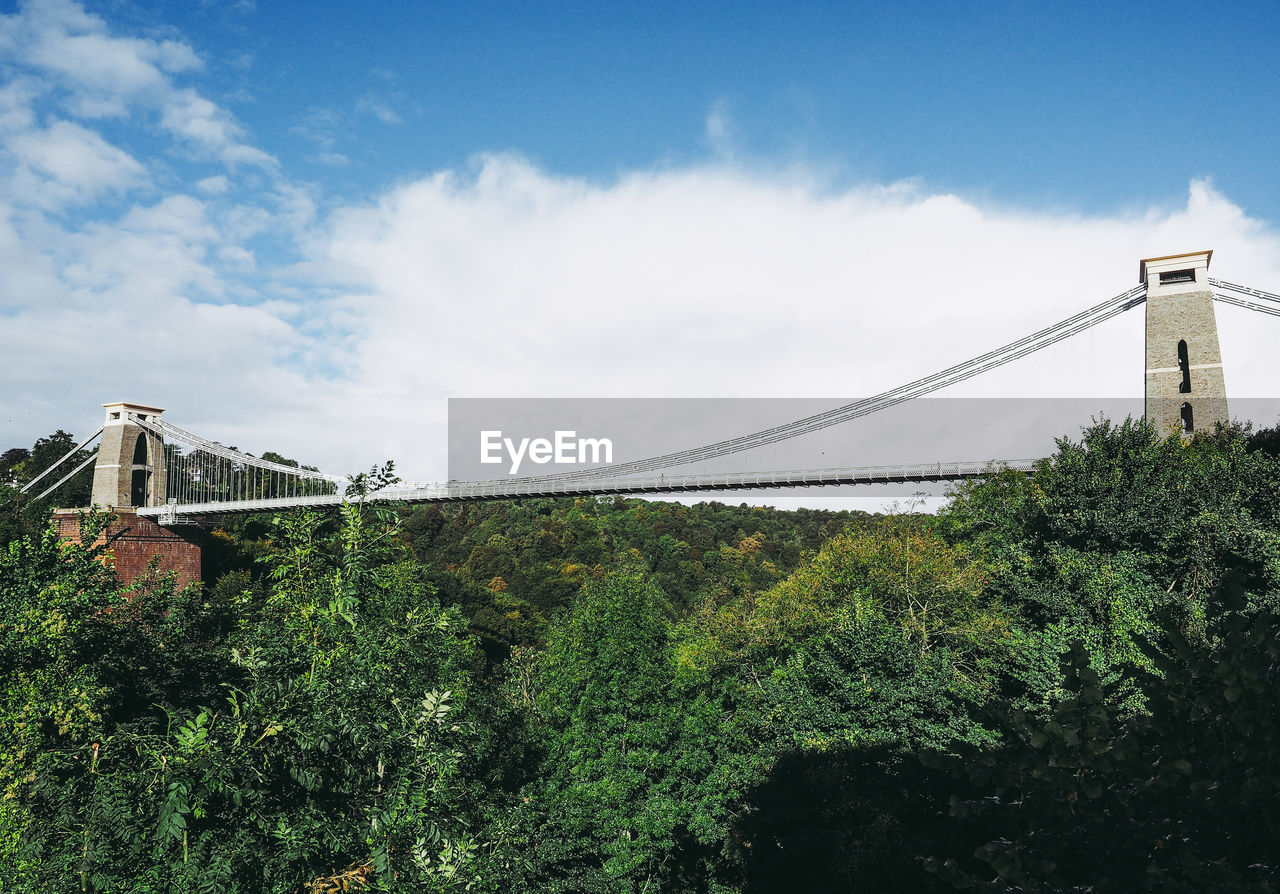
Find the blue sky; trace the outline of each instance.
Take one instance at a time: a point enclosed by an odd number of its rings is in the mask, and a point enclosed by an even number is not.
[[[1280,184],[1276,174],[1279,7],[1240,3],[1220,12],[1198,4],[783,4],[183,3],[36,0],[0,4],[0,354],[0,446],[27,444],[57,427],[91,431],[103,402],[124,399],[168,407],[175,423],[257,452],[270,448],[342,472],[394,456],[411,478],[442,476],[448,396],[858,397],[946,367],[1129,288],[1140,257],[1213,247],[1215,275],[1280,291]],[[1140,394],[1141,315],[1139,311],[970,387],[966,394]],[[1232,394],[1280,395],[1271,329],[1239,309],[1218,311]]]
[[[995,200],[1091,211],[1179,199],[1189,179],[1208,176],[1252,212],[1274,220],[1280,210],[1280,187],[1271,175],[1279,131],[1280,85],[1274,51],[1280,32],[1280,9],[1275,4],[1109,3],[510,4],[385,2],[373,4],[159,4],[132,16],[144,28],[174,28],[210,61],[208,74],[233,111],[284,164],[346,196],[386,186],[400,178],[460,164],[480,151],[515,151],[553,172],[608,178],[637,167],[687,164],[730,149],[743,160],[765,165],[815,162],[847,182],[921,177],[934,188],[988,196]],[[707,117],[719,111],[727,134],[718,144],[706,134]],[[316,161],[327,153],[348,159],[337,172]],[[304,137],[333,139],[323,151]]]

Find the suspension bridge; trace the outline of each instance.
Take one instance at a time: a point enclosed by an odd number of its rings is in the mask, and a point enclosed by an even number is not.
[[[533,497],[652,494],[963,480],[1007,469],[1030,474],[1036,459],[959,461],[760,472],[677,472],[684,467],[795,439],[931,394],[1040,351],[1145,304],[1146,308],[1146,416],[1161,432],[1189,435],[1228,420],[1225,385],[1213,306],[1216,301],[1280,317],[1280,295],[1207,276],[1212,251],[1205,251],[1141,260],[1138,285],[1043,329],[944,370],[881,393],[783,424],[724,440],[636,460],[550,475],[492,480],[400,485],[375,492],[369,499],[415,503],[515,499]],[[138,404],[109,403],[103,426],[23,489],[33,492],[38,482],[46,485],[39,496],[46,496],[93,464],[93,504],[127,511],[166,527],[188,525],[228,514],[333,506],[349,500],[350,478],[262,459],[185,430],[162,418],[163,410]],[[72,458],[101,438],[95,451],[59,479],[55,474]]]

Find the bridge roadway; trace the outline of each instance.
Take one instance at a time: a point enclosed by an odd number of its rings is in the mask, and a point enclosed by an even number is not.
[[[956,481],[978,477],[1006,470],[1031,474],[1039,460],[1011,460],[1003,461],[911,464],[757,473],[748,472],[637,477],[575,479],[558,476],[392,487],[373,493],[366,499],[381,502],[429,503],[481,501],[546,497],[629,495],[823,486]],[[141,507],[136,512],[163,525],[180,524],[213,515],[271,511],[300,507],[329,507],[352,501],[342,494],[333,494]]]

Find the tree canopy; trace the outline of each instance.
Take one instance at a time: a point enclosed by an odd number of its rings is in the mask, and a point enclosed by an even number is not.
[[[400,891],[753,892],[798,890],[1273,891],[1280,887],[1278,738],[1280,659],[1280,463],[1274,433],[1227,429],[1186,442],[1161,439],[1140,422],[1100,423],[1060,445],[1033,476],[1003,473],[960,486],[938,515],[833,513],[621,500],[536,500],[394,510],[359,500],[328,516],[303,511],[236,519],[207,536],[208,582],[180,588],[157,568],[125,585],[102,562],[106,547],[59,542],[42,508],[10,499],[0,558],[0,869],[14,891],[275,892]],[[389,466],[363,477],[365,493],[394,478]],[[82,521],[87,544],[106,520],[89,512]],[[28,457],[8,451],[9,482]]]

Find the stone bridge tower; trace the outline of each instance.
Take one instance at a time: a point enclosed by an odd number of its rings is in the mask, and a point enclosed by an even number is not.
[[[163,439],[129,419],[131,414],[142,419],[159,419],[164,410],[157,408],[123,402],[104,404],[106,417],[94,472],[91,503],[99,507],[122,508],[156,506],[164,503],[166,496],[166,469]]]
[[[1216,422],[1229,422],[1226,392],[1211,289],[1206,276],[1213,251],[1203,251],[1141,260],[1139,280],[1147,282],[1146,335],[1145,416],[1163,436],[1179,433],[1186,438],[1197,432],[1213,432]]]
[[[154,561],[160,572],[175,572],[179,586],[202,580],[202,532],[195,528],[163,527],[136,513],[139,508],[164,504],[167,485],[164,440],[130,419],[130,415],[146,420],[159,419],[163,409],[124,402],[105,404],[106,416],[94,471],[91,503],[99,509],[109,509],[116,518],[98,535],[97,546],[110,546],[105,558],[126,585],[148,571]],[[61,536],[81,543],[80,509],[59,509],[53,514]]]

